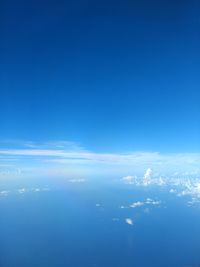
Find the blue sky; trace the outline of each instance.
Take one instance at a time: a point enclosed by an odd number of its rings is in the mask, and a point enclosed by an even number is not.
[[[183,1],[61,1],[17,1],[8,0],[2,4],[0,13],[1,21],[0,34],[1,38],[0,47],[0,89],[0,137],[2,149],[24,149],[29,142],[42,145],[52,143],[56,144],[64,140],[95,154],[131,154],[140,151],[144,153],[161,153],[161,155],[187,155],[188,159],[193,152],[198,156],[200,145],[200,78],[199,74],[200,64],[200,31],[199,0]],[[52,146],[45,145],[45,149],[51,150]]]

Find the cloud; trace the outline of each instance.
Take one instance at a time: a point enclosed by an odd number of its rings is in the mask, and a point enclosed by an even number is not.
[[[143,182],[145,186],[146,185],[151,184],[151,180],[152,174],[153,172],[151,168],[148,168],[145,173],[144,176]]]
[[[122,182],[129,184],[134,184],[140,180],[143,172],[143,184],[146,185],[152,184],[152,180],[156,173],[160,173],[156,183],[161,185],[165,182],[163,176],[183,173],[182,176],[190,176],[197,177],[200,173],[200,153],[165,153],[142,151],[137,151],[121,153],[102,153],[88,150],[73,142],[63,141],[58,141],[39,143],[28,141],[29,142],[5,143],[0,143],[0,165],[3,163],[8,164],[11,160],[14,165],[13,168],[21,170],[20,175],[23,175],[24,168],[30,169],[30,174],[35,173],[38,168],[41,173],[50,170],[47,175],[56,174],[59,172],[64,174],[69,173],[70,168],[74,171],[80,170],[80,172],[106,174],[123,175]],[[2,167],[0,166],[0,175],[3,175]],[[134,174],[126,175],[134,171]]]
[[[176,191],[176,190],[172,188],[172,189],[169,190],[170,193],[175,193]]]
[[[118,207],[121,209],[127,209],[132,208],[134,209],[139,208],[145,206],[145,207],[148,206],[159,206],[163,203],[159,200],[155,200],[150,198],[146,198],[145,200],[141,201],[136,201],[127,206],[122,205]]]
[[[32,188],[22,188],[10,190],[4,190],[0,191],[0,197],[5,197],[9,195],[23,195],[29,193],[37,193],[41,192],[50,191],[50,188],[47,186],[43,187],[39,188],[40,187]]]
[[[153,185],[162,186],[166,185],[166,178],[162,177],[153,176],[153,172],[152,169],[148,168],[145,172],[144,176],[143,177],[139,177],[130,175],[122,177],[121,180],[123,182],[126,184],[128,184],[140,186],[149,186]]]
[[[21,174],[21,169],[18,167],[14,167],[16,166],[7,164],[3,165],[0,165],[0,177],[16,176],[20,176]],[[1,162],[1,158],[0,160]]]
[[[188,181],[183,185],[185,186],[184,190],[183,190],[177,195],[182,196],[189,195],[198,197],[199,199],[200,197],[200,181]]]
[[[128,208],[126,207],[122,205],[121,204],[120,209],[123,209]]]
[[[173,175],[172,177],[154,177],[153,174],[152,170],[148,169],[145,173],[144,177],[140,178],[132,179],[133,176],[126,176],[121,179],[124,182],[130,184],[134,186],[147,187],[155,186],[164,187],[168,190],[169,193],[173,193],[179,197],[187,197],[185,196],[191,197],[192,201],[189,201],[190,205],[196,203],[200,202],[200,178],[188,177],[187,178],[181,177],[177,178]],[[142,206],[146,204],[156,205],[160,205],[160,201],[156,201],[149,198],[147,198],[146,201],[140,202],[142,201],[138,201],[131,204],[130,207],[134,208]],[[123,207],[126,208],[128,207]]]
[[[82,183],[86,182],[86,179],[81,178],[77,179],[75,178],[73,179],[69,179],[68,181],[72,183]]]
[[[125,221],[127,224],[132,225],[134,224],[132,219],[130,218],[126,218]]]
[[[134,184],[136,182],[137,178],[137,176],[133,176],[130,175],[123,177],[122,180],[123,181],[127,184]]]
[[[19,194],[23,194],[28,191],[30,191],[25,188],[22,188],[17,190]]]
[[[161,203],[161,201],[150,199],[152,198],[147,198],[145,204],[156,205],[160,205]]]
[[[145,202],[138,201],[133,203],[129,206],[132,208],[140,207],[146,204],[145,203]]]
[[[146,200],[142,201],[137,201],[132,203],[129,207],[134,208],[140,207],[146,205],[160,205],[161,203],[161,201],[150,199],[152,198],[147,198]]]

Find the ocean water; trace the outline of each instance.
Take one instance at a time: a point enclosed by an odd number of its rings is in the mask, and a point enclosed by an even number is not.
[[[3,193],[0,199],[0,267],[7,267],[83,267],[189,267],[200,266],[200,204],[188,205],[189,199],[180,197],[170,193],[168,189],[148,188],[143,188],[125,185],[108,185],[75,183],[64,187],[36,188],[29,188],[13,189]]]

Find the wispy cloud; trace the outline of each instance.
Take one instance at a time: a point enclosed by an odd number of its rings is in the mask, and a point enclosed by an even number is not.
[[[67,180],[72,183],[84,183],[87,181],[85,179],[81,178],[76,178],[72,179]]]
[[[0,197],[5,197],[15,195],[23,195],[29,193],[38,193],[50,191],[50,188],[46,186],[47,187],[37,187],[29,188],[25,187],[17,189],[8,190],[4,190],[0,191]]]
[[[157,173],[167,175],[176,173],[188,175],[192,173],[194,177],[200,174],[200,153],[174,153],[144,152],[134,151],[136,152],[116,153],[102,153],[90,151],[73,142],[63,141],[58,141],[39,143],[29,142],[17,142],[16,146],[14,142],[8,143],[4,143],[0,149],[0,165],[2,163],[7,164],[11,159],[15,164],[14,168],[17,169],[23,170],[24,167],[43,167],[44,169],[53,168],[61,170],[71,166],[72,170],[76,164],[79,168],[101,171],[103,171],[110,173],[124,173],[134,170],[134,175],[123,176],[127,183],[133,183],[136,178],[136,174],[141,174],[146,168],[147,170],[144,176],[147,185],[152,175],[152,168]]]

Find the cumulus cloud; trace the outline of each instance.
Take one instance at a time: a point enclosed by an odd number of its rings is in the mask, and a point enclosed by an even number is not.
[[[179,197],[190,197],[191,199],[189,202],[190,205],[200,202],[200,179],[189,179],[183,180],[181,178],[179,182],[176,182],[176,189],[171,189],[170,192],[175,194]]]
[[[0,196],[4,196],[3,197],[10,195],[21,195],[25,194],[33,192],[32,193],[42,192],[49,191],[50,191],[50,188],[46,187],[40,187],[42,188],[37,187],[35,188],[22,188],[10,190],[4,190],[0,191]]]
[[[132,225],[133,225],[133,220],[130,218],[126,218],[125,221],[127,224]]]
[[[161,203],[161,201],[150,199],[152,198],[147,198],[146,200],[142,201],[137,201],[132,203],[129,207],[134,208],[140,207],[146,205],[160,205]]]
[[[153,172],[151,168],[148,168],[145,173],[144,176],[143,182],[145,186],[146,185],[151,184],[151,180],[152,174]]]
[[[149,186],[153,185],[162,186],[166,185],[166,178],[162,177],[163,176],[158,176],[158,173],[155,177],[153,174],[153,170],[150,168],[148,168],[145,172],[143,177],[141,177],[130,175],[122,177],[122,182],[124,182],[126,184],[141,186]]]
[[[154,205],[160,205],[161,203],[161,201],[150,199],[152,198],[147,198],[145,203],[147,204]]]
[[[191,181],[187,181],[187,183],[185,185],[184,191],[183,189],[180,193],[177,194],[180,196],[190,195],[194,197],[194,196],[198,198],[200,198],[200,181],[196,181],[192,182]]]
[[[155,206],[159,206],[163,203],[159,200],[155,200],[150,198],[146,198],[145,200],[141,201],[136,201],[127,206],[122,205],[118,207],[121,209],[127,209],[131,208],[136,209],[142,207],[146,208],[148,207]]]
[[[129,206],[132,208],[140,207],[144,205],[146,203],[144,202],[138,201],[133,203]]]
[[[174,176],[172,177],[157,177],[153,176],[153,174],[152,169],[148,168],[145,173],[144,176],[136,179],[132,179],[131,177],[135,177],[133,176],[126,176],[122,178],[122,181],[135,186],[142,186],[146,187],[155,186],[163,187],[167,188],[167,189],[169,193],[173,193],[178,196],[181,197],[187,196],[191,197],[191,199],[190,204],[200,202],[200,178],[188,177],[189,178],[179,177],[179,178]],[[160,203],[159,201],[155,201],[148,199],[147,200],[143,202],[139,201],[131,204],[132,209],[133,208],[141,206],[147,204],[155,205],[159,205]],[[130,179],[125,178],[130,177]],[[131,184],[130,182],[126,181],[131,181]]]

